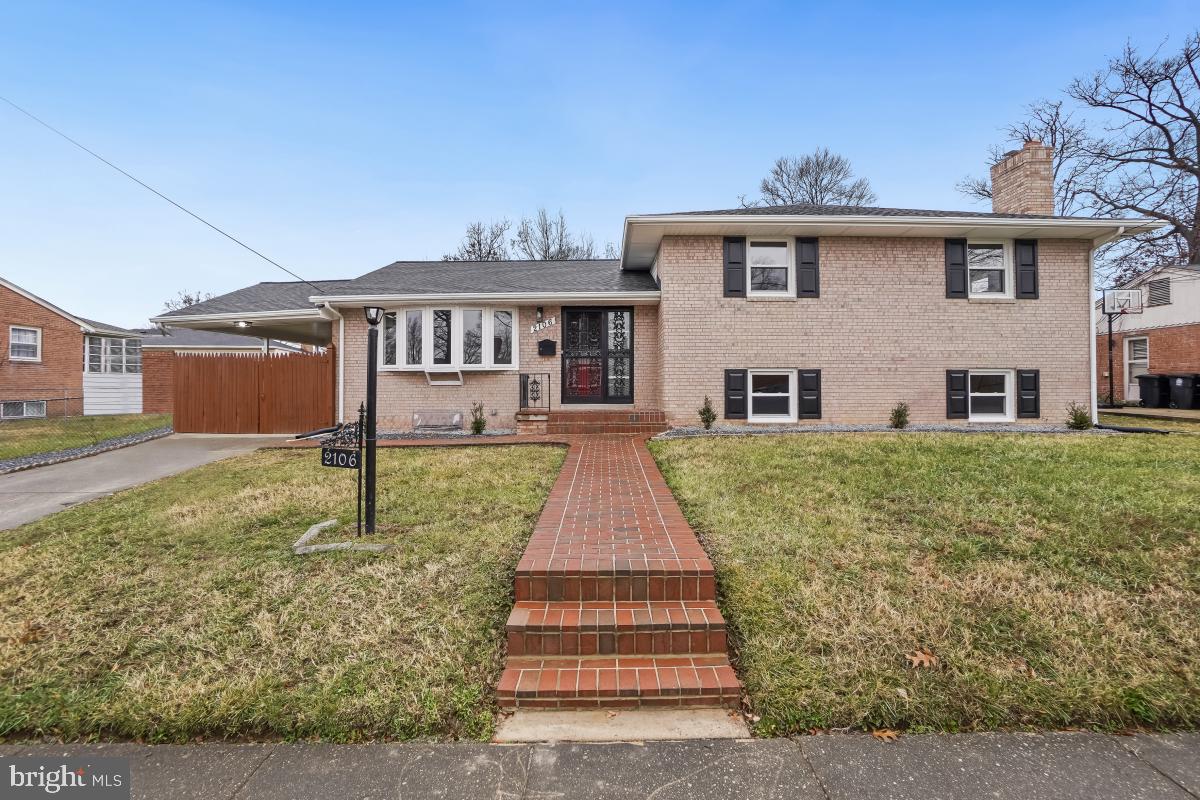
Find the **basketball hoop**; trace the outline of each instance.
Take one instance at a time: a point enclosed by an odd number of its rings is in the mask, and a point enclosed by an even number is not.
[[[1103,295],[1103,312],[1110,315],[1141,314],[1143,310],[1142,293],[1140,289],[1127,290],[1123,289],[1105,289]]]

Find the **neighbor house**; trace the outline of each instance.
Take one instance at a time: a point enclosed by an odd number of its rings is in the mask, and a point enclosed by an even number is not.
[[[14,419],[85,414],[140,413],[142,409],[142,374],[141,335],[137,332],[74,315],[0,277],[0,419]]]
[[[1200,265],[1162,266],[1149,271],[1118,288],[1141,290],[1143,313],[1114,316],[1112,320],[1112,380],[1115,402],[1138,402],[1140,397],[1137,375],[1151,373],[1200,373]],[[1101,312],[1096,330],[1096,346],[1099,369],[1099,393],[1107,396],[1109,389],[1108,320]]]
[[[176,327],[245,331],[336,348],[336,415],[348,420],[365,394],[368,326],[363,307],[385,308],[379,352],[379,419],[383,429],[404,430],[421,420],[483,404],[494,428],[519,426],[524,430],[640,430],[694,423],[706,396],[726,424],[884,423],[896,402],[907,402],[914,422],[989,423],[1061,422],[1068,402],[1094,403],[1092,253],[1100,243],[1159,227],[1156,221],[1058,217],[1053,214],[1051,150],[1033,141],[994,166],[992,213],[801,205],[631,216],[625,218],[621,259],[570,261],[434,262],[400,261],[353,279],[258,284],[157,318]]]

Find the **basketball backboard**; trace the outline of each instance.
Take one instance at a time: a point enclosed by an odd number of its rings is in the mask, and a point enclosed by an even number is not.
[[[1108,314],[1140,314],[1143,310],[1142,293],[1140,289],[1127,290],[1123,289],[1105,289],[1103,295],[1103,313]]]

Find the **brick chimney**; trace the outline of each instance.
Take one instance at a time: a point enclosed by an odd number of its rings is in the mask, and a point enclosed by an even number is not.
[[[1044,145],[1038,139],[1024,142],[1022,149],[1008,152],[999,163],[991,167],[992,197],[993,212],[1003,214],[1026,214],[1055,215],[1052,160],[1053,149]]]

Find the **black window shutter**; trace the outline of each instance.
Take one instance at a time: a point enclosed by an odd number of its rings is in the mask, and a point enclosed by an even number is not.
[[[945,266],[946,298],[966,298],[968,294],[967,239],[945,239]]]
[[[747,277],[746,270],[746,237],[724,237],[723,255],[724,265],[723,271],[724,297],[745,297]]]
[[[1038,370],[1016,370],[1017,390],[1017,418],[1040,418],[1040,402],[1039,398],[1040,386],[1040,376]]]
[[[726,369],[725,374],[725,389],[724,416],[728,419],[747,419],[747,369]]]
[[[947,419],[964,419],[969,418],[968,396],[968,372],[964,370],[946,370],[946,377]]]
[[[819,247],[817,238],[799,238],[795,239],[796,253],[797,297],[820,297],[819,282]]]
[[[1039,295],[1038,266],[1038,240],[1016,240],[1014,244],[1015,250],[1016,291],[1015,296],[1022,299],[1037,299]]]
[[[798,375],[799,419],[821,419],[821,371],[800,369]]]

